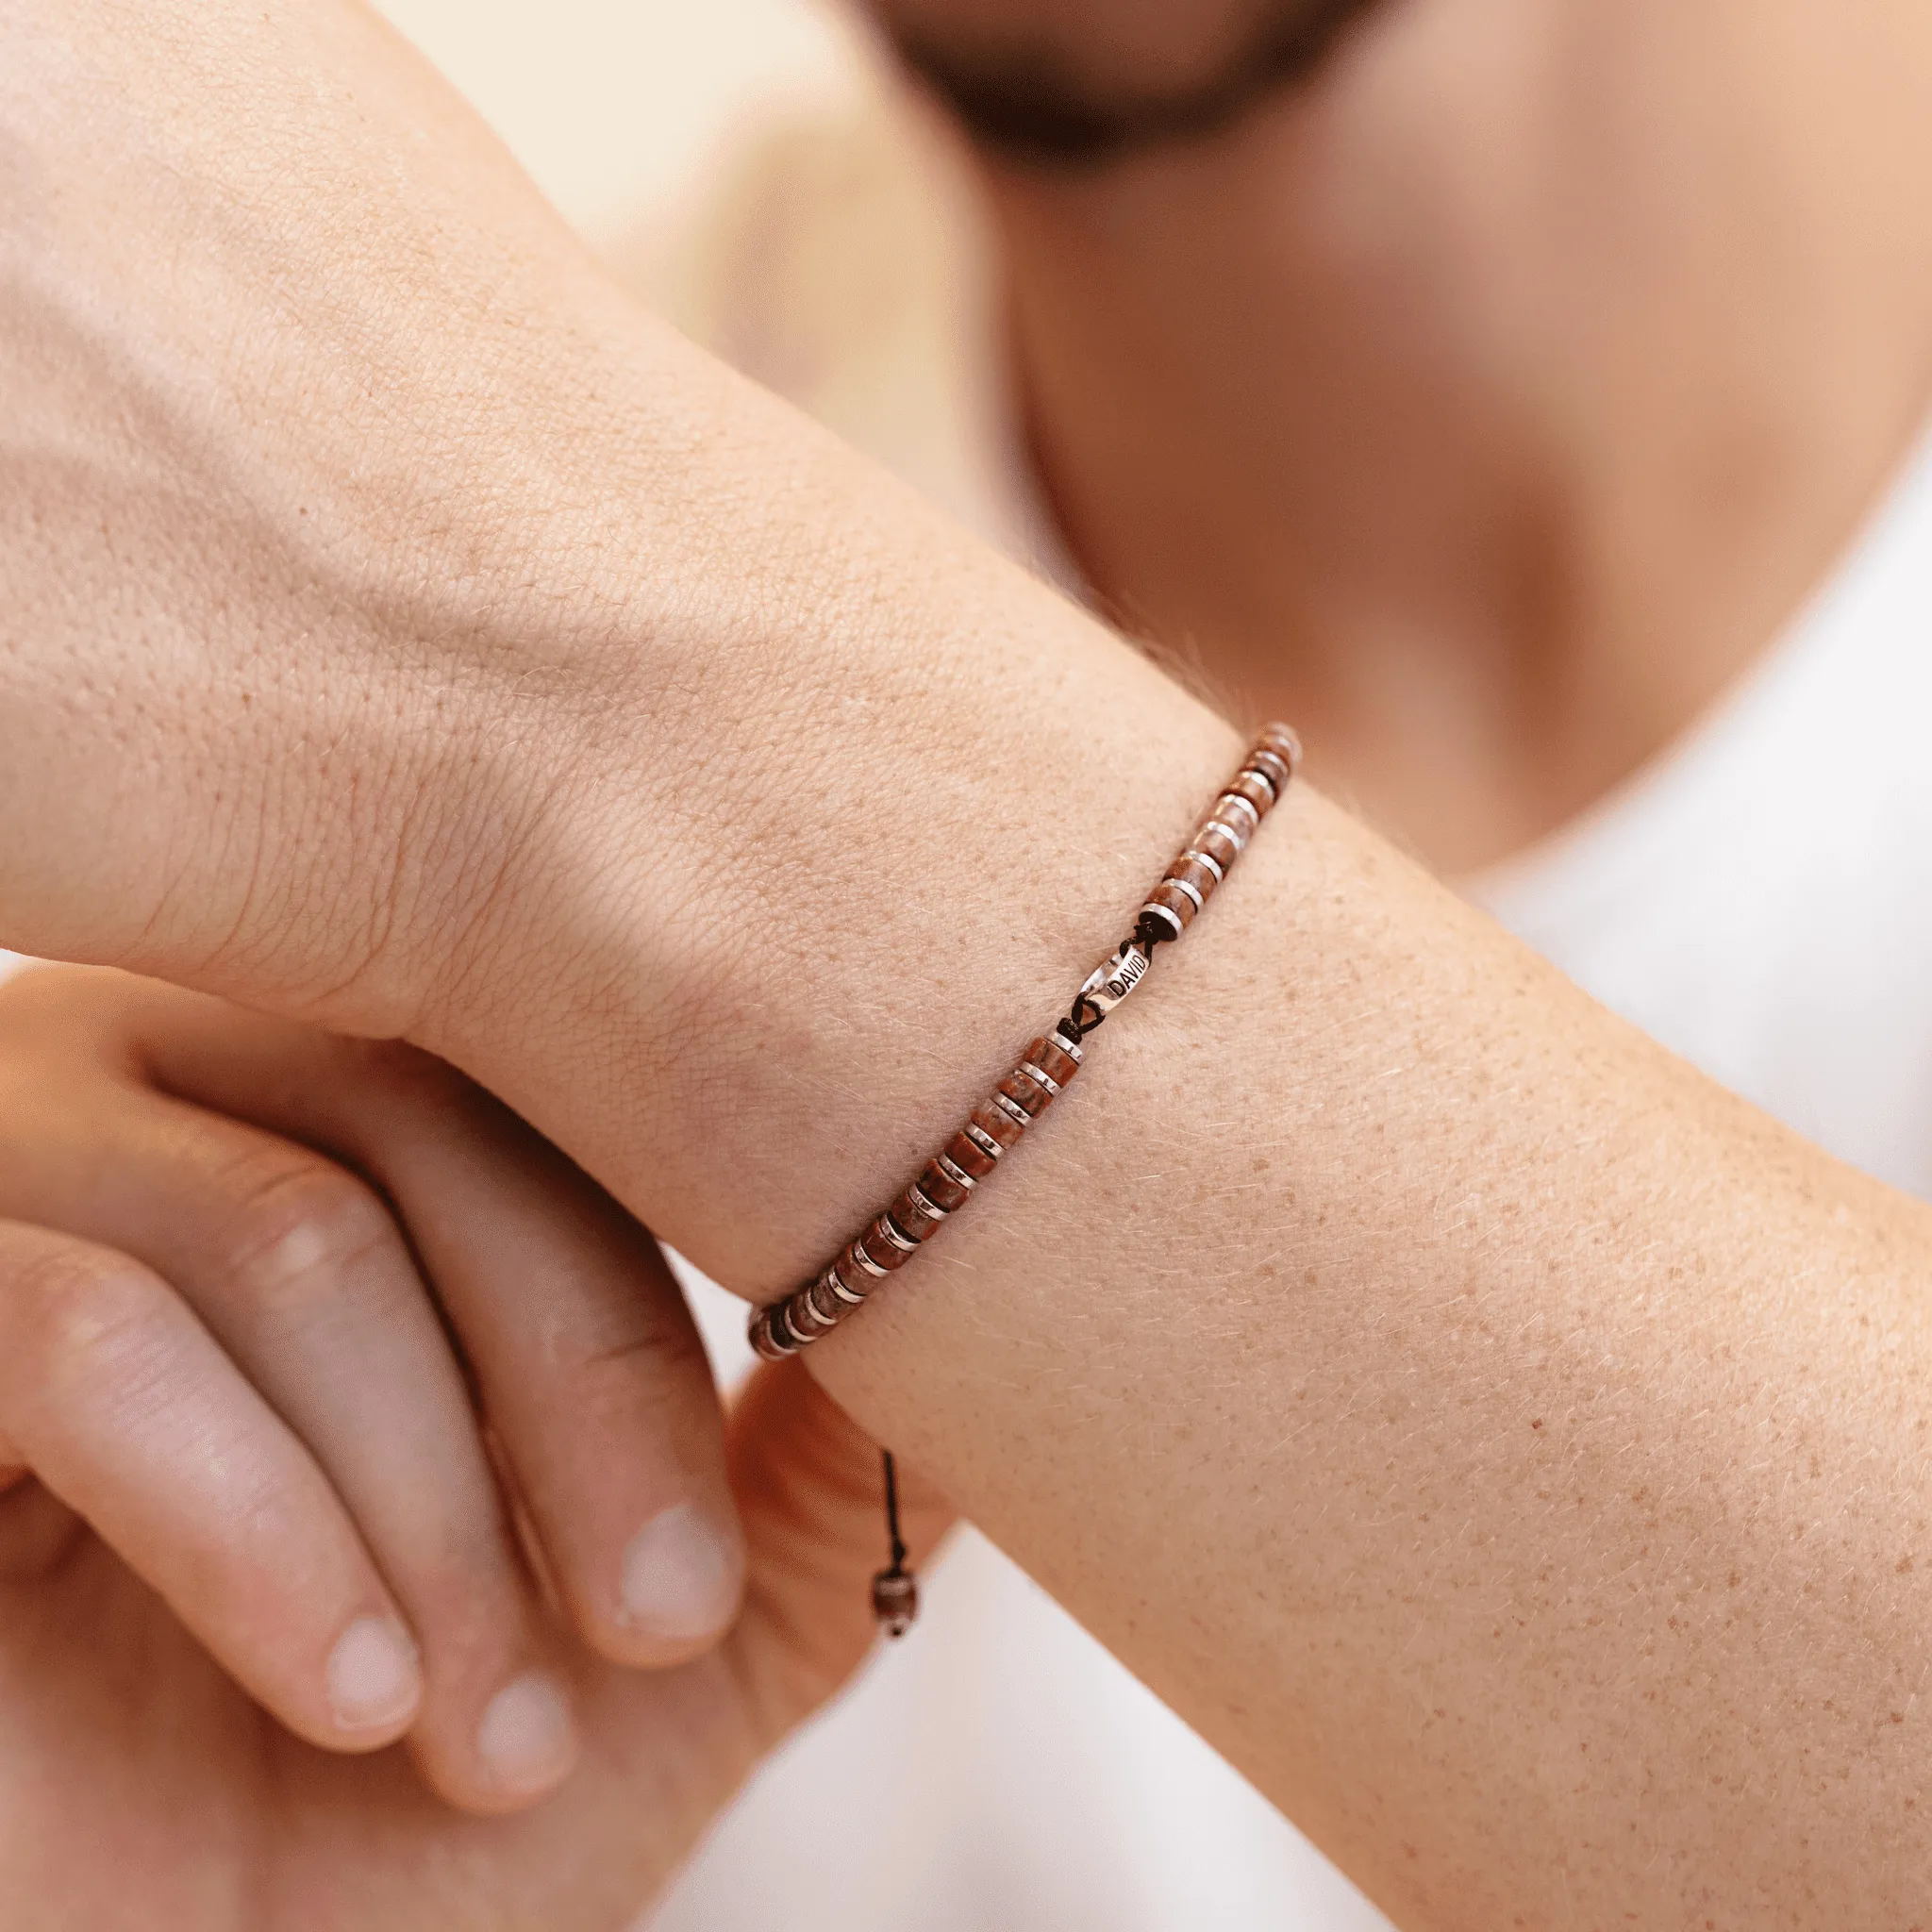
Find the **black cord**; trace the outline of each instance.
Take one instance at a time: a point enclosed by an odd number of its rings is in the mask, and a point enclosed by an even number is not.
[[[901,1533],[895,1463],[891,1451],[882,1451],[887,1517],[891,1554],[891,1574],[903,1574],[908,1549]]]

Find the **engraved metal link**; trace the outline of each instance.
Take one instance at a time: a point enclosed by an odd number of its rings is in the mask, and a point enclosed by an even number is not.
[[[1079,999],[1091,1005],[1103,1018],[1108,1014],[1133,992],[1146,974],[1150,963],[1149,955],[1138,941],[1130,941],[1116,951],[1091,974],[1080,990]]]

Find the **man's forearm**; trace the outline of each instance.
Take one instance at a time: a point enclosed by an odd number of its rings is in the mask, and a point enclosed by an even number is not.
[[[1304,794],[1271,819],[1226,890],[1092,1050],[1082,1078],[972,1212],[811,1359],[862,1423],[909,1456],[1412,1925],[1674,1921],[1692,1911],[1762,1924],[1830,1895],[1837,1924],[1906,1924],[1929,1848],[1915,1797],[1930,1758],[1914,1700],[1932,1607],[1921,1569],[1932,1215],[1832,1164],[1657,1051],[1323,801]],[[771,624],[691,654],[691,709],[669,748],[640,705],[621,704],[651,805],[631,822],[623,730],[581,815],[529,870],[548,912],[518,934],[539,1011],[544,960],[588,961],[594,998],[544,1022],[560,1058],[540,1073],[470,1034],[460,1046],[703,1266],[758,1298],[789,1287],[899,1186],[1130,922],[1141,891],[1223,776],[1238,739],[1048,593],[965,549],[829,450],[795,514],[821,518],[824,565],[771,591]],[[756,542],[733,553],[741,585],[771,580]]]

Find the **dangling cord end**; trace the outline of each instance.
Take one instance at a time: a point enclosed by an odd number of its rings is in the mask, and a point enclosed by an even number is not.
[[[908,1550],[901,1534],[894,1458],[890,1451],[882,1452],[887,1522],[891,1567],[875,1574],[873,1583],[873,1607],[879,1625],[891,1639],[901,1638],[915,1621],[920,1605],[917,1579],[905,1566]]]

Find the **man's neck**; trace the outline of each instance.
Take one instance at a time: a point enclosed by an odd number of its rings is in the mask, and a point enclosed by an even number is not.
[[[1447,0],[1386,16],[1318,84],[1215,143],[1073,182],[1004,175],[992,184],[1011,264],[1016,364],[1045,490],[1095,591],[1124,625],[1180,654],[1243,707],[1307,722],[1315,774],[1444,869],[1479,867],[1558,825],[1683,732],[1750,663],[1840,548],[1909,441],[1932,387],[1932,40],[1915,9],[1862,5],[1850,33],[1842,3],[1683,8],[1670,0],[1591,0],[1551,14],[1515,0]]]

